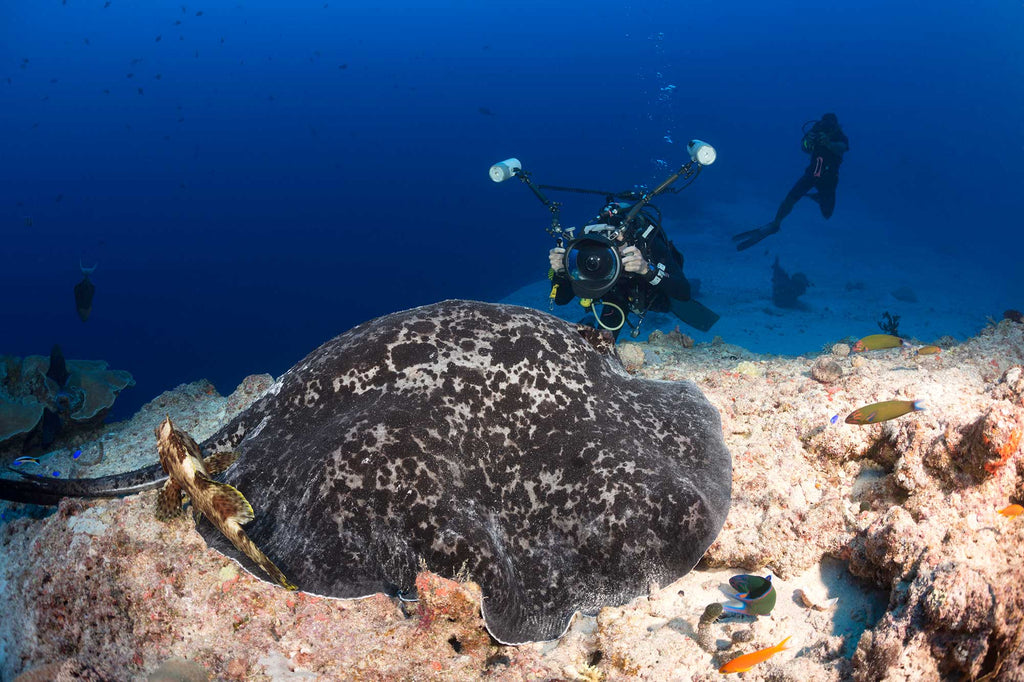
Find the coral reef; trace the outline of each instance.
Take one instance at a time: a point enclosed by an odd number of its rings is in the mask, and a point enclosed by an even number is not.
[[[900,336],[899,325],[900,315],[893,315],[887,311],[885,311],[877,323],[880,330],[884,333],[894,336]]]
[[[46,519],[17,518],[0,526],[0,612],[0,678],[50,666],[70,665],[107,679],[144,678],[176,656],[203,667],[213,679],[417,679],[716,680],[724,662],[792,636],[799,644],[744,674],[745,680],[1024,680],[1024,594],[1020,550],[1024,543],[1024,517],[1005,518],[997,510],[1024,501],[1024,325],[1005,320],[937,356],[918,358],[903,348],[868,354],[830,353],[843,374],[828,384],[811,376],[816,359],[761,357],[720,341],[688,348],[672,343],[637,344],[645,361],[634,371],[650,379],[695,381],[721,413],[725,439],[734,456],[734,504],[721,534],[698,569],[668,586],[651,585],[648,595],[591,616],[578,615],[561,640],[515,647],[498,646],[481,626],[478,588],[462,576],[419,574],[417,604],[375,596],[356,601],[337,601],[282,590],[245,573],[206,546],[187,519],[164,525],[154,520],[155,491],[115,501],[66,501]],[[166,412],[201,436],[223,423],[227,404],[249,401],[267,383],[255,379],[233,399],[222,398],[201,381],[155,399],[130,425],[112,425],[104,468],[154,462],[152,427]],[[702,618],[709,604],[724,602],[729,576],[771,570],[779,599],[770,616]],[[867,403],[895,398],[924,400],[928,409],[881,424],[854,426],[830,420]]]
[[[823,356],[816,359],[811,369],[811,376],[814,380],[824,384],[829,384],[839,380],[843,375],[842,367],[837,360],[827,356]]]
[[[0,444],[6,450],[14,451],[42,427],[45,421],[44,416],[48,413],[59,419],[52,428],[56,430],[73,428],[88,429],[100,423],[122,389],[135,385],[132,375],[124,370],[111,370],[105,361],[71,360],[64,361],[57,346],[51,357],[29,356],[23,359],[11,356],[0,356]],[[48,433],[41,438],[42,445],[49,445],[56,433]],[[59,361],[62,366],[51,371],[51,361]],[[59,384],[54,377],[63,378]]]

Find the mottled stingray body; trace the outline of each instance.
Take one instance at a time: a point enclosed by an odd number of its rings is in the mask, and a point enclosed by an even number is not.
[[[629,376],[615,357],[596,350],[573,325],[533,309],[465,301],[448,301],[373,319],[325,343],[286,373],[263,397],[203,444],[205,454],[234,449],[240,457],[219,479],[244,491],[256,513],[247,534],[303,591],[336,598],[359,598],[375,593],[411,593],[420,564],[449,578],[464,567],[483,590],[482,612],[490,634],[505,644],[559,638],[577,610],[593,612],[605,605],[618,605],[646,592],[650,583],[668,584],[691,570],[721,529],[731,502],[731,458],[722,438],[719,414],[691,381],[659,382]],[[261,577],[259,569],[207,522],[198,526],[207,543]]]

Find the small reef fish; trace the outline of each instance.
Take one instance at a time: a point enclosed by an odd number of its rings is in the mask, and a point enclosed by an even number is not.
[[[916,355],[935,355],[940,354],[942,349],[938,346],[934,345],[926,345],[917,349]]]
[[[852,412],[846,417],[845,422],[849,424],[856,424],[861,425],[878,423],[896,418],[912,412],[924,410],[923,401],[919,400],[891,400],[867,405]]]
[[[905,345],[905,341],[901,338],[893,335],[885,334],[875,334],[864,337],[855,343],[852,349],[855,352],[861,352],[869,350],[876,350],[900,347]]]
[[[86,322],[91,314],[93,297],[95,292],[95,287],[90,280],[89,277],[95,270],[97,266],[87,267],[83,265],[80,260],[80,270],[83,275],[83,279],[74,287],[74,294],[77,312],[82,322]]]
[[[1000,510],[999,509],[998,513],[1008,518],[1015,518],[1024,512],[1024,506],[1017,504],[1012,504]]]
[[[740,608],[723,604],[724,611],[731,613],[755,616],[770,614],[777,602],[777,594],[771,581],[771,574],[764,577],[743,574],[732,577],[729,581],[731,587],[738,592],[732,597],[743,604]]]
[[[212,480],[211,475],[225,471],[238,455],[233,452],[219,453],[203,459],[198,445],[190,435],[174,427],[168,416],[156,429],[160,464],[169,477],[158,496],[157,519],[166,520],[182,514],[182,494],[187,495],[194,509],[201,513],[230,540],[233,545],[258,565],[277,583],[289,590],[297,589],[271,560],[254,544],[241,527],[255,518],[252,507],[240,492],[230,485]]]
[[[34,457],[28,456],[22,456],[17,458],[12,462],[12,466],[21,466],[26,464],[30,464],[37,465],[40,463],[38,459]]]
[[[749,670],[754,666],[769,659],[777,653],[787,649],[786,644],[791,637],[787,637],[775,646],[745,654],[731,660],[719,668],[719,672],[724,674],[745,672]]]

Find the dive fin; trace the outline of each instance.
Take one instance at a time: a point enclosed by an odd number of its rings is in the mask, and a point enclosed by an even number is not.
[[[684,323],[701,331],[706,332],[720,319],[719,315],[696,300],[681,301],[670,298],[669,302],[671,311]]]
[[[753,246],[765,238],[779,231],[779,223],[771,222],[762,227],[737,234],[732,237],[733,241],[737,243],[736,247],[739,252]]]

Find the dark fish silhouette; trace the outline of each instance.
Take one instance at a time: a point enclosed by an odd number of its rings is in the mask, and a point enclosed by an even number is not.
[[[76,307],[80,319],[85,323],[91,314],[93,297],[95,292],[95,287],[88,277],[96,270],[97,265],[87,268],[80,263],[80,269],[83,275],[83,279],[74,288],[74,292]]]
[[[482,107],[478,108],[479,113],[486,116],[494,116],[495,114],[489,109],[485,107]]]

